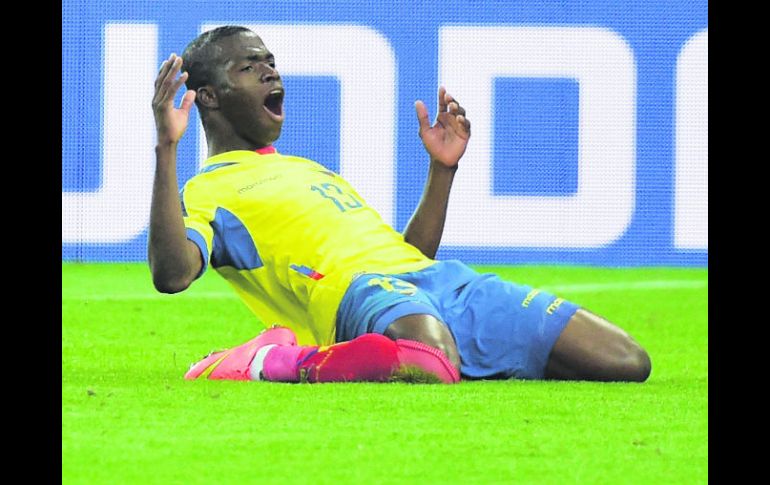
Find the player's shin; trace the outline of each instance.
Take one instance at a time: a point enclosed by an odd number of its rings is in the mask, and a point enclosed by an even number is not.
[[[352,340],[324,347],[319,347],[316,352],[307,355],[299,364],[299,372],[302,380],[310,383],[321,382],[352,382],[356,381],[383,382],[388,382],[399,365],[397,347],[394,341],[380,334],[364,334]]]
[[[267,350],[263,359],[258,354],[252,366],[252,374],[269,381],[321,383],[328,382],[389,382],[393,381],[417,383],[454,383],[460,380],[458,372],[441,351],[421,343],[403,339],[394,341],[380,334],[364,334],[350,341],[319,347],[294,347],[276,346]],[[255,372],[255,367],[260,367],[260,373]]]

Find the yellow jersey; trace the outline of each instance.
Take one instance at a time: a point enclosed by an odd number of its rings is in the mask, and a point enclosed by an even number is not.
[[[337,308],[354,276],[365,273],[395,274],[420,270],[436,263],[410,244],[381,218],[343,178],[314,161],[278,153],[271,146],[257,151],[231,151],[209,158],[199,173],[186,183],[181,193],[183,213],[188,238],[199,246],[203,257],[203,273],[209,264],[232,285],[239,296],[265,325],[278,324],[291,328],[302,345],[328,345],[335,342]]]

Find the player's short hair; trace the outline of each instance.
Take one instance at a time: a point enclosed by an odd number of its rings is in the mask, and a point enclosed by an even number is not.
[[[185,84],[189,90],[196,90],[200,87],[209,84],[216,84],[221,82],[217,69],[218,65],[218,50],[214,47],[219,40],[243,32],[252,32],[246,27],[228,25],[204,32],[188,44],[182,55],[183,63],[183,71],[188,72],[188,78]]]

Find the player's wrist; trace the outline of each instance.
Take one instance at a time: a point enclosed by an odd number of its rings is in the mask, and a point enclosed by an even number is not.
[[[158,137],[155,148],[156,158],[159,161],[164,160],[175,159],[176,153],[177,151],[178,141],[174,141],[169,139],[165,139]]]
[[[158,135],[156,145],[156,150],[162,150],[175,149],[180,141]]]
[[[430,162],[430,166],[431,170],[449,173],[453,173],[457,171],[459,164],[458,162],[453,165],[448,165],[441,161],[434,158],[431,158]]]

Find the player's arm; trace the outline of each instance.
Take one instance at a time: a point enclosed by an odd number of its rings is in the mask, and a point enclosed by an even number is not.
[[[438,93],[438,113],[434,125],[430,126],[427,108],[422,101],[416,101],[415,106],[419,123],[419,134],[424,146],[430,157],[430,169],[421,199],[404,232],[404,240],[413,245],[430,258],[435,257],[443,232],[450,190],[459,161],[465,151],[470,135],[470,123],[465,116],[465,111],[453,97],[447,93],[444,87],[440,87]]]
[[[156,167],[151,205],[148,250],[148,259],[155,288],[163,293],[174,293],[185,290],[200,272],[203,262],[200,250],[196,244],[188,240],[178,193],[177,171],[176,167],[178,143],[186,129],[190,110],[195,97],[195,91],[187,91],[178,110],[173,105],[175,94],[187,78],[187,73],[183,73],[179,78],[176,77],[181,68],[182,59],[173,54],[161,66],[155,85],[155,92],[152,104],[157,128]]]

